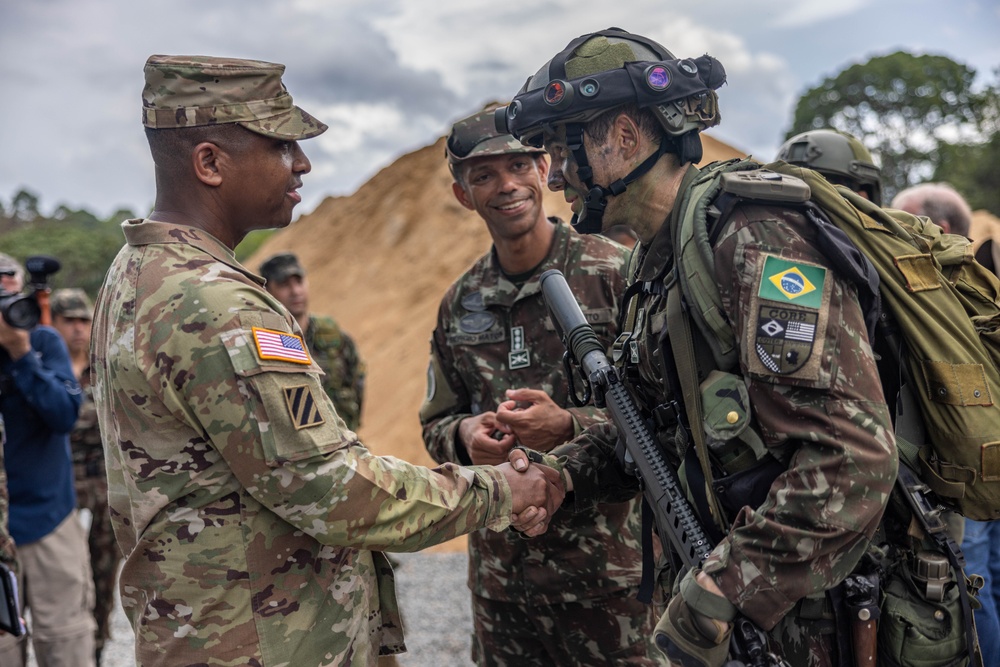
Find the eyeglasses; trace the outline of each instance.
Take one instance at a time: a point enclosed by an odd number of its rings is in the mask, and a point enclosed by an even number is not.
[[[15,270],[0,270],[0,277],[13,277],[17,275],[17,271]]]

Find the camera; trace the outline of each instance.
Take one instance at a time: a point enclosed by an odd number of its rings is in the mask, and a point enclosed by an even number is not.
[[[57,259],[46,256],[33,256],[26,260],[25,267],[29,275],[28,285],[29,293],[11,293],[0,287],[0,316],[12,327],[26,330],[34,328],[43,318],[48,321],[48,296],[50,289],[48,277],[62,267]]]

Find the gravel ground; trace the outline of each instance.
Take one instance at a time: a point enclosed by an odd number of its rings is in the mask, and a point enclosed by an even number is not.
[[[398,656],[397,661],[401,667],[460,667],[470,665],[470,639],[472,627],[469,592],[466,581],[468,559],[466,553],[418,553],[414,554],[393,554],[391,558],[400,564],[395,569],[398,596],[402,610],[408,652]],[[134,667],[134,634],[121,608],[118,604],[112,620],[112,642],[105,646],[101,667]],[[33,659],[29,661],[29,667],[38,667]]]

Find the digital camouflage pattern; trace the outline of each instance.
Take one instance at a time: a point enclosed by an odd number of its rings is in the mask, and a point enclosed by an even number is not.
[[[143,107],[142,122],[145,127],[156,129],[171,129],[229,123],[236,123],[259,134],[285,140],[298,140],[318,136],[328,127],[294,104],[280,78],[286,66],[262,61],[202,56],[151,55],[144,66],[145,86],[142,93]]]
[[[79,379],[83,396],[78,419],[69,437],[74,469],[77,507],[89,509],[92,517],[88,537],[91,567],[95,590],[94,616],[97,626],[95,637],[95,648],[100,652],[105,642],[110,639],[111,615],[114,608],[114,592],[121,555],[112,529],[108,499],[108,487],[103,446],[88,368]],[[79,309],[68,308],[60,311],[66,317],[75,317]]]
[[[563,346],[548,315],[537,278],[546,270],[563,270],[588,319],[607,346],[615,339],[619,298],[624,290],[628,250],[602,238],[578,235],[566,223],[557,222],[551,251],[534,273],[520,288],[503,275],[493,250],[482,257],[449,288],[442,300],[432,341],[428,393],[420,414],[425,444],[435,461],[472,462],[457,439],[459,423],[465,418],[496,409],[505,399],[505,389],[525,387],[543,390],[572,415],[576,432],[607,419],[605,412],[592,407],[572,407],[562,365]],[[527,541],[514,533],[475,532],[469,537],[470,587],[476,597],[534,607],[609,597],[635,591],[641,577],[640,519],[634,491],[621,502],[605,504],[579,513],[558,512],[544,535]],[[621,628],[626,645],[643,652],[646,608],[632,599],[631,613],[638,615],[638,628]],[[484,648],[490,652],[488,664],[502,664],[498,657],[519,650],[509,642]],[[499,639],[509,635],[504,627],[510,619],[485,619]],[[553,618],[550,624],[559,630],[560,620]]]
[[[742,202],[721,225],[721,233],[714,247],[715,280],[720,290],[725,315],[736,333],[740,367],[728,370],[741,376],[747,393],[751,430],[785,469],[772,483],[763,503],[755,508],[744,505],[727,517],[728,533],[702,566],[739,610],[768,632],[791,665],[829,665],[836,652],[832,645],[832,617],[823,595],[854,570],[873,537],[888,502],[896,474],[895,443],[875,361],[854,287],[838,277],[818,248],[815,229],[798,210]],[[637,403],[649,414],[670,399],[663,380],[658,339],[667,322],[665,292],[640,290],[627,307],[637,323],[617,358]],[[630,482],[618,469],[603,480],[591,456],[611,458],[617,436],[613,428],[601,424],[576,442],[553,452],[568,455],[577,500]],[[638,247],[629,283],[660,282],[673,254],[671,234],[698,170],[692,167],[683,180],[673,212],[650,244]],[[669,457],[677,463],[686,440],[673,425],[657,432]],[[789,260],[815,279],[810,284],[785,274],[779,260]],[[788,330],[791,322],[803,323],[786,340],[778,328]],[[778,296],[773,278],[794,297]],[[797,290],[810,295],[811,303],[796,302]]]
[[[132,220],[123,224],[127,244],[113,262],[98,298],[93,332],[94,392],[108,465],[110,506],[116,537],[125,555],[120,584],[122,603],[136,633],[137,664],[199,664],[253,666],[375,665],[377,654],[404,650],[392,574],[382,550],[413,551],[486,525],[500,531],[509,525],[512,506],[507,482],[494,468],[444,465],[433,471],[390,457],[374,457],[337,416],[320,383],[317,365],[290,361],[301,342],[284,308],[262,288],[262,280],[237,262],[231,250],[202,230],[163,222]],[[254,327],[275,332],[276,348],[257,348],[266,336]]]
[[[338,414],[352,431],[360,427],[365,383],[365,366],[359,355],[355,342],[332,318],[310,314],[308,326],[304,338],[313,359],[325,374],[322,379],[323,387],[333,403]]]

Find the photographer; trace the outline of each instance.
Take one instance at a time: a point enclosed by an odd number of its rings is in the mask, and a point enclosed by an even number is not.
[[[82,395],[72,369],[65,344],[57,332],[48,326],[36,326],[29,331],[12,327],[4,318],[0,318],[0,408],[6,431],[4,450],[10,500],[10,533],[17,545],[23,607],[31,608],[33,649],[40,665],[94,665],[93,589],[85,534],[77,518],[73,475],[68,436],[77,418]],[[0,253],[0,284],[8,296],[22,291],[25,271],[15,259]],[[26,664],[27,642],[6,635],[0,638],[0,664],[16,666]]]

